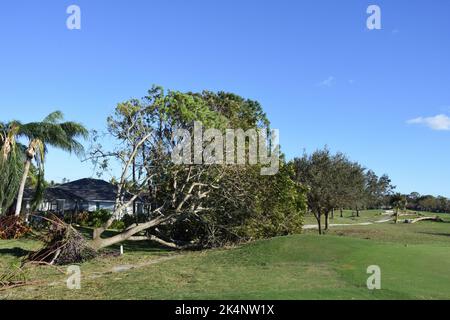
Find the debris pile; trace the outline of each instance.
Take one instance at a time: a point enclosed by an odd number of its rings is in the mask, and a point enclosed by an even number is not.
[[[41,240],[45,243],[43,248],[35,252],[29,254],[26,259],[27,262],[31,262],[54,265],[64,265],[83,262],[92,259],[97,255],[96,251],[89,246],[87,241],[78,231],[71,226],[65,223],[57,217],[51,217],[52,224],[47,233]]]
[[[3,240],[19,239],[31,231],[31,228],[27,226],[26,222],[20,217],[12,216],[2,216],[0,219],[0,239]]]

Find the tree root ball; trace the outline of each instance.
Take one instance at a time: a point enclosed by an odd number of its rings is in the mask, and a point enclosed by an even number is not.
[[[97,252],[89,246],[85,238],[76,230],[72,226],[59,224],[53,228],[49,232],[47,239],[43,248],[28,255],[25,261],[46,263],[54,265],[65,265],[84,262],[97,256]]]

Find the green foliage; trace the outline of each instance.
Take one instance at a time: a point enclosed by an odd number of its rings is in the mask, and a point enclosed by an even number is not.
[[[269,128],[270,123],[260,104],[256,101],[245,99],[233,93],[222,92],[214,93],[209,91],[205,91],[200,94],[191,94],[200,98],[208,105],[210,109],[224,117],[227,123],[229,128],[240,128],[244,130],[259,128]]]
[[[238,168],[230,167],[220,185],[213,193],[208,205],[215,209],[204,212],[200,215],[187,215],[185,219],[174,224],[172,228],[158,228],[163,232],[169,232],[171,238],[187,241],[192,241],[200,243],[205,247],[219,247],[226,244],[301,233],[303,222],[303,216],[306,210],[306,190],[292,179],[293,173],[293,166],[282,163],[278,174],[274,176],[260,176],[260,166],[251,166],[244,168]]]
[[[79,218],[80,218],[79,224],[86,227],[92,227],[96,228],[100,227],[108,221],[112,216],[111,212],[107,210],[101,209],[82,215],[82,213]]]
[[[247,217],[244,217],[244,222],[242,226],[237,227],[236,233],[245,239],[260,239],[301,233],[303,222],[303,216],[306,210],[306,190],[292,179],[294,172],[292,165],[288,164],[281,166],[278,174],[273,177],[260,177],[256,180],[253,188],[248,191],[252,199],[252,210]]]
[[[18,124],[16,123],[4,124],[0,123],[0,214],[4,213],[13,203],[17,194],[23,172],[23,164],[24,160],[22,146],[16,143],[15,139],[18,129]]]
[[[132,215],[126,214],[122,217],[121,222],[125,225],[123,226],[128,227],[136,223],[137,221],[136,217]]]
[[[125,228],[127,228],[132,225],[138,223],[143,223],[149,220],[150,218],[148,214],[134,214],[136,215],[125,214],[121,219],[120,221],[123,223]]]
[[[391,180],[388,175],[385,174],[380,177],[377,176],[372,170],[368,170],[366,174],[366,180],[365,195],[364,199],[368,208],[379,208],[388,204],[386,200],[392,192],[395,187],[391,185]]]
[[[115,230],[121,231],[125,229],[126,228],[125,223],[121,220],[114,220],[110,227],[108,228]]]
[[[350,173],[353,165],[341,154],[334,155],[327,149],[316,151],[310,155],[305,154],[300,158],[294,160],[296,178],[298,182],[308,188],[308,204],[310,209],[317,214],[322,214],[328,212],[335,206],[337,201],[341,200],[346,196],[352,195],[351,189],[353,181],[347,181],[345,185],[342,183],[353,175],[355,180],[361,178],[354,174]],[[347,170],[343,169],[345,165]]]
[[[406,209],[407,201],[406,196],[403,195],[399,193],[397,193],[393,195],[392,194],[390,202],[393,208],[397,210],[404,210]]]
[[[97,228],[102,226],[112,217],[112,213],[108,210],[100,209],[93,212],[68,213],[67,213],[64,218],[65,223],[72,223],[77,224],[84,227]],[[128,219],[124,217],[132,217],[126,214],[121,220],[115,220],[109,228],[115,230],[121,230],[125,229],[128,225],[126,223]]]
[[[82,155],[84,151],[82,144],[76,138],[88,138],[88,131],[82,124],[74,122],[62,122],[63,118],[63,115],[59,110],[46,117],[43,121],[24,124],[20,126],[19,135],[26,138],[30,141],[41,141],[43,144],[43,151],[47,152],[47,146],[51,146],[68,152],[72,152],[79,155]]]
[[[407,203],[406,207],[411,210],[422,211],[427,211],[435,213],[450,213],[450,201],[447,197],[439,196],[436,197],[431,195],[421,195],[417,192],[413,192],[413,193],[403,196],[407,199]]]
[[[0,214],[4,213],[13,203],[18,191],[23,170],[23,163],[20,156],[13,150],[10,157],[6,160],[0,158]]]
[[[110,219],[112,215],[111,212],[103,209],[101,209],[93,212],[89,213],[88,225],[92,227],[100,227]]]

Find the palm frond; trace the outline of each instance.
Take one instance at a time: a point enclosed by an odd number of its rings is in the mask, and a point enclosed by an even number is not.
[[[36,186],[36,187],[33,198],[31,202],[31,208],[33,211],[37,210],[37,209],[42,202],[43,200],[46,187],[45,180],[45,172],[44,167],[40,167],[38,171]]]
[[[11,150],[10,155],[7,159],[0,157],[0,214],[2,214],[11,206],[14,201],[18,191],[21,179],[23,172],[24,154],[18,145],[13,145]]]
[[[35,192],[31,203],[31,207],[33,211],[37,209],[40,204],[41,204],[43,199],[46,186],[45,183],[45,166],[44,168],[45,160],[45,156],[46,152],[44,143],[42,141],[38,141],[37,144],[35,162],[36,160],[37,168],[38,172]]]
[[[68,137],[73,138],[82,138],[87,139],[89,135],[89,133],[87,129],[81,124],[76,122],[65,122],[60,124],[61,127]]]
[[[60,111],[55,111],[50,114],[45,118],[44,118],[43,122],[46,123],[56,124],[64,119],[64,116],[62,112]]]

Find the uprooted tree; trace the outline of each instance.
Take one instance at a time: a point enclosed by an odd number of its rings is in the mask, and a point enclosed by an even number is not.
[[[199,94],[170,91],[166,93],[159,87],[153,87],[144,99],[127,101],[118,105],[113,116],[108,118],[108,135],[116,139],[117,147],[107,152],[96,138],[90,157],[103,171],[120,164],[121,173],[117,180],[117,197],[114,214],[103,226],[94,230],[90,246],[97,250],[128,240],[152,240],[173,248],[217,246],[227,242],[300,232],[305,204],[304,190],[290,178],[293,174],[292,168],[282,161],[276,177],[260,175],[261,165],[228,165],[221,162],[220,150],[211,147],[227,128],[255,129],[259,132],[266,131],[269,123],[260,105],[256,102],[244,99],[233,94],[204,92]],[[117,235],[104,237],[105,232],[117,217],[124,216],[128,207],[138,200],[148,203],[146,219],[136,222]],[[176,136],[176,130],[181,128],[193,133],[195,127],[194,122],[200,122],[205,129],[215,128],[214,136],[203,137],[203,142],[194,136]],[[187,156],[183,151],[184,160],[181,164],[173,161],[172,157],[182,139],[188,139],[193,152]],[[272,146],[269,136],[269,146],[265,151],[268,156],[278,158],[279,146]],[[244,137],[244,145],[247,150],[251,147],[251,138],[247,141]],[[264,148],[259,144],[260,157]]]

